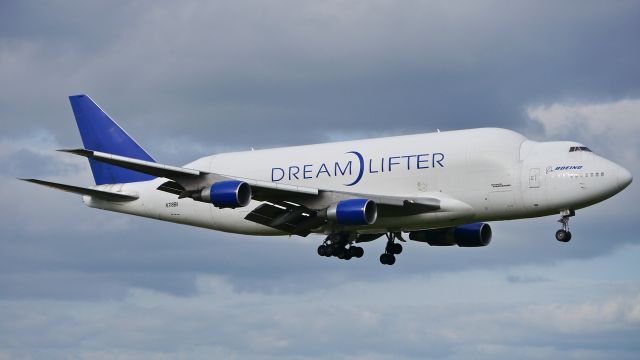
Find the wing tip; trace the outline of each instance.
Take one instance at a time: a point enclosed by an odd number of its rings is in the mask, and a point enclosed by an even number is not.
[[[93,151],[82,148],[76,148],[74,149],[58,149],[55,151],[66,153],[83,156],[88,156],[93,154]]]

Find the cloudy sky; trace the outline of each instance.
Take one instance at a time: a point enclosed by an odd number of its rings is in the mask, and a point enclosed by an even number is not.
[[[410,242],[393,268],[378,263],[384,243],[365,244],[365,258],[348,262],[318,257],[314,252],[322,237],[262,238],[227,234],[85,208],[79,198],[17,181],[16,177],[34,177],[82,185],[93,183],[87,162],[52,151],[81,144],[66,96],[87,92],[159,161],[179,165],[199,156],[218,152],[473,127],[498,126],[516,130],[535,140],[576,139],[639,175],[640,171],[640,3],[636,1],[482,1],[158,1],[34,2],[0,1],[0,199],[0,358],[54,358],[405,359],[636,359],[640,357],[640,245],[637,235],[639,189],[636,182],[618,196],[580,212],[572,221],[573,241],[563,245],[554,239],[557,217],[495,223],[493,244],[481,249],[434,248]]]

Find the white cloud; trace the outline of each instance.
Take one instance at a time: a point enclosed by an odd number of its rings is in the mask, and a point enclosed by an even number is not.
[[[543,105],[527,107],[526,111],[529,118],[543,126],[546,136],[553,137],[572,135],[580,137],[586,142],[597,144],[606,148],[607,153],[616,154],[622,161],[630,163],[636,162],[640,157],[640,142],[637,137],[640,132],[640,99],[626,99],[618,101],[589,104],[575,104],[555,103],[551,105]]]
[[[621,101],[593,104],[564,104],[558,103],[547,106],[528,107],[527,112],[529,117],[541,123],[544,127],[547,134],[559,133],[564,134],[573,132],[577,129],[591,136],[599,135],[605,132],[621,135],[631,131],[640,131],[640,99],[626,99]]]

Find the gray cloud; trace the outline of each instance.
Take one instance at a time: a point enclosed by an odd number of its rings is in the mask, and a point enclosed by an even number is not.
[[[543,277],[529,276],[509,275],[506,279],[508,282],[516,284],[524,284],[533,283],[544,282],[551,281],[548,279]]]
[[[638,95],[636,64],[640,53],[626,34],[638,33],[637,7],[630,3],[609,4],[581,3],[579,12],[572,3],[507,6],[503,3],[453,5],[418,3],[397,4],[383,1],[365,5],[354,2],[307,3],[282,1],[278,5],[256,2],[192,2],[182,3],[87,6],[61,5],[52,12],[19,7],[10,16],[36,25],[32,28],[13,26],[5,38],[4,74],[12,83],[11,91],[4,91],[1,118],[22,117],[21,127],[10,126],[7,131],[44,126],[43,118],[69,122],[72,116],[63,97],[74,92],[87,92],[122,121],[154,152],[162,152],[162,144],[178,133],[214,150],[305,143],[327,140],[327,133],[337,128],[346,133],[410,132],[473,126],[501,125],[511,127],[523,118],[523,106],[569,96],[584,99]],[[71,123],[51,130],[66,142],[77,142]],[[34,95],[38,97],[39,107],[28,106]],[[263,131],[278,123],[281,131]],[[70,12],[76,13],[72,22],[66,21]]]
[[[7,154],[0,157],[0,167],[6,175],[24,178],[27,177],[42,177],[61,176],[69,174],[74,174],[80,171],[78,164],[70,164],[61,162],[53,156],[39,153],[29,149],[20,149],[13,153]]]

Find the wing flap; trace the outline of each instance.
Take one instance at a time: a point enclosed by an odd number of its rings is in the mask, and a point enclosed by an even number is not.
[[[298,205],[290,204],[279,204],[263,203],[247,215],[245,219],[259,224],[277,229],[292,235],[307,236],[313,228],[320,226],[327,221],[318,217],[315,212]]]

